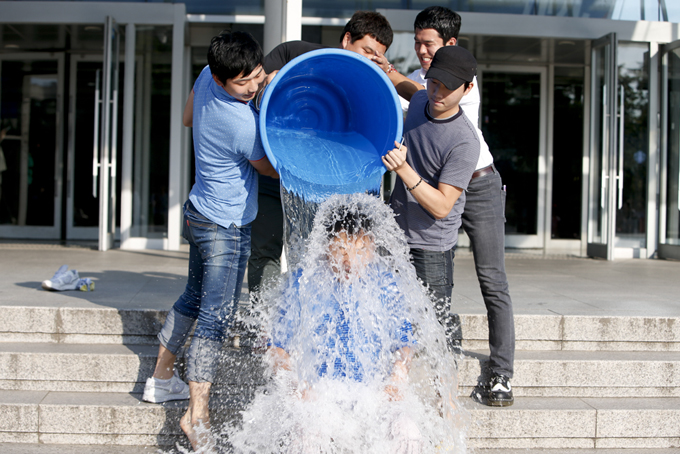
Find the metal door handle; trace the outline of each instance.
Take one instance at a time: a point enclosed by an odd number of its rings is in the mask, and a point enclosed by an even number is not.
[[[98,194],[98,189],[97,180],[99,172],[99,120],[101,99],[100,82],[100,75],[101,71],[99,68],[96,72],[95,93],[94,125],[93,159],[92,164],[92,191],[93,197],[97,198]]]
[[[609,133],[605,135],[604,132],[608,130],[608,93],[607,84],[603,84],[602,93],[603,98],[602,103],[602,108],[603,110],[601,130],[603,134],[603,142],[601,170],[601,178],[600,201],[601,208],[605,210],[606,204],[606,197],[609,174],[606,163],[608,163],[609,159],[608,157],[609,153],[608,149]],[[604,154],[606,149],[607,155]]]
[[[623,199],[624,171],[623,161],[624,159],[624,118],[625,106],[624,102],[625,98],[623,85],[620,86],[620,108],[619,123],[618,158],[618,172],[617,176],[618,194],[618,209],[622,209]]]

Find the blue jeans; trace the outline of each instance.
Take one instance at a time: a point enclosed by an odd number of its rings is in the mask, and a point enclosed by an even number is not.
[[[159,335],[160,342],[173,354],[177,354],[184,343],[194,321],[198,321],[187,357],[187,380],[197,382],[213,382],[217,371],[220,351],[233,318],[240,295],[248,258],[250,254],[250,225],[238,227],[233,224],[228,228],[217,225],[199,213],[188,200],[184,207],[184,218],[183,235],[190,244],[189,268],[187,284],[184,292],[174,305]]]
[[[451,313],[451,299],[453,286],[454,250],[439,252],[414,248],[410,250],[411,259],[417,275],[430,290],[437,318],[445,330],[448,347],[454,351],[459,350],[461,336],[460,320],[459,315]]]
[[[506,194],[502,186],[501,178],[494,166],[494,172],[471,180],[466,193],[466,201],[462,218],[463,227],[469,237],[477,274],[487,311],[489,334],[490,358],[489,367],[491,371],[512,378],[515,347],[515,334],[512,302],[510,297],[504,262],[505,246],[505,200]]]

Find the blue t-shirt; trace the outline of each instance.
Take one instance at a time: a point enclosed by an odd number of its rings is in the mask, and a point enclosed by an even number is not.
[[[194,84],[193,121],[193,135],[196,173],[195,182],[189,197],[194,206],[201,214],[217,224],[227,228],[233,223],[240,227],[251,222],[256,218],[258,183],[257,172],[249,162],[264,158],[265,152],[260,139],[258,114],[250,103],[246,104],[234,98],[214,82],[210,69],[206,66]]]
[[[292,273],[283,293],[277,321],[272,329],[272,340],[274,345],[288,352],[295,359],[298,373],[305,380],[326,376],[335,379],[347,379],[360,382],[377,377],[386,378],[391,371],[394,352],[403,347],[414,344],[412,326],[408,318],[406,301],[400,291],[397,276],[377,265],[370,265],[362,278],[352,283],[340,282],[332,271],[324,269],[309,276],[301,270]]]

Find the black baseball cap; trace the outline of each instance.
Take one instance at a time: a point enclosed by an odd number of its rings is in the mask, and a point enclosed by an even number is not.
[[[462,47],[456,46],[445,46],[437,50],[426,74],[425,79],[435,78],[444,84],[448,90],[455,90],[466,82],[472,82],[475,75],[476,75],[477,63],[475,58],[469,51]]]

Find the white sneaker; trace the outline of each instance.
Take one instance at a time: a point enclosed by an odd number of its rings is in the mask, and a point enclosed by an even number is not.
[[[173,376],[169,379],[164,380],[151,377],[147,379],[142,399],[147,402],[154,403],[161,403],[174,400],[184,400],[189,399],[189,385],[179,378],[177,370],[175,370]]]
[[[52,278],[53,279],[46,280],[42,282],[42,288],[46,290],[56,291],[73,290],[79,288],[78,283],[80,279],[77,270],[67,270],[69,265],[62,265]]]

